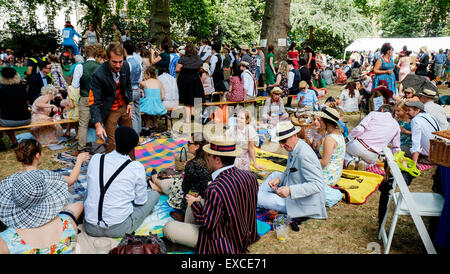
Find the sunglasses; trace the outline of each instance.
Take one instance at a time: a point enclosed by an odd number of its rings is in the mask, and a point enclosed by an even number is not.
[[[282,139],[284,140],[280,140],[279,143],[280,145],[284,145],[287,141],[287,139]]]

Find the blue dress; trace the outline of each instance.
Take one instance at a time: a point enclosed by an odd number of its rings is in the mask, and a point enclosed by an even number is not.
[[[148,115],[156,116],[163,115],[167,113],[167,111],[161,100],[161,89],[157,89],[145,88],[144,91],[145,93],[145,97],[140,99],[140,103],[141,111],[142,112]]]
[[[397,91],[395,74],[394,73],[390,74],[377,74],[374,80],[373,89],[377,88],[380,80],[384,80],[388,83],[388,87],[387,88],[392,91],[394,95],[397,95]],[[379,59],[383,62],[382,63],[380,70],[394,70],[395,66],[393,59],[391,57],[389,63],[387,62],[382,58]]]

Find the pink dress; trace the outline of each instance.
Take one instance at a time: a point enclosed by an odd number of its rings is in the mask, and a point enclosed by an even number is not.
[[[63,134],[63,131],[61,125],[52,125],[50,126],[34,127],[30,129],[30,133],[36,138],[42,146],[47,146],[51,144],[57,144],[60,138]],[[35,105],[44,99],[43,96],[39,96],[34,102],[32,106],[32,111],[31,118],[32,122],[46,122],[53,121],[53,118],[49,117],[51,110],[50,108],[40,108]],[[43,103],[48,103],[47,101]]]
[[[400,58],[398,65],[399,67],[399,82],[400,82],[411,72],[410,63],[410,57],[408,56],[407,56]]]
[[[244,99],[245,95],[244,93],[243,82],[242,82],[240,77],[238,76],[232,76],[230,79],[230,84],[232,88],[231,92],[228,93],[226,97],[227,101],[237,102],[245,100]]]

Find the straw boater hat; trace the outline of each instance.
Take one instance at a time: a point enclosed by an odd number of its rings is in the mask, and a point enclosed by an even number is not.
[[[219,156],[229,156],[234,157],[238,156],[242,154],[242,149],[236,146],[236,140],[233,138],[225,136],[216,136],[211,139],[210,144],[203,146],[203,150],[208,153],[211,154]]]
[[[424,89],[422,93],[419,95],[424,96],[429,98],[436,99],[438,97],[437,94],[437,92],[429,89]]]
[[[272,137],[272,141],[277,142],[290,137],[298,133],[301,129],[302,128],[293,125],[292,122],[288,121],[282,121],[278,123],[276,127],[276,135],[273,139]]]
[[[0,219],[5,225],[15,228],[32,228],[41,226],[47,223],[57,216],[57,215],[64,207],[69,197],[69,193],[67,184],[61,176],[53,172],[42,170],[34,170],[14,174],[3,180],[0,184]]]
[[[274,87],[271,91],[270,93],[273,94],[277,94],[279,95],[283,93],[283,91],[278,87]]]
[[[209,64],[207,63],[203,63],[202,67],[204,71],[205,70],[207,72],[209,72]]]
[[[321,109],[323,110],[314,113],[315,116],[318,116],[323,118],[334,122],[337,124],[338,124],[339,118],[339,112],[335,109],[329,107],[325,107]]]
[[[239,64],[239,66],[246,66],[244,67],[249,68],[250,67],[248,62],[244,61],[241,61]]]
[[[299,84],[299,88],[305,88],[305,86],[308,90],[309,86],[306,81],[302,80]]]
[[[247,45],[243,45],[242,44],[241,49],[245,50],[249,50],[249,47]]]

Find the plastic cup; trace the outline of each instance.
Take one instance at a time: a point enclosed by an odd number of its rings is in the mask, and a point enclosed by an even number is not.
[[[111,243],[109,239],[99,238],[97,239],[95,239],[93,243],[96,253],[97,254],[108,254],[111,249]]]
[[[278,227],[277,227],[276,231],[277,239],[282,242],[286,241],[288,238],[288,232],[289,230],[287,225],[282,225]]]

